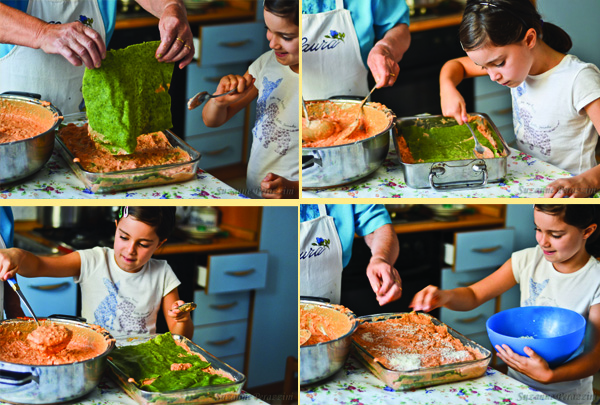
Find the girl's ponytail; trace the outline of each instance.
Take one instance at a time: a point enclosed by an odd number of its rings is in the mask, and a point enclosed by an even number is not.
[[[572,45],[572,41],[570,37],[563,29],[552,23],[542,22],[542,38],[545,43],[555,50],[561,53],[567,53],[571,49]]]

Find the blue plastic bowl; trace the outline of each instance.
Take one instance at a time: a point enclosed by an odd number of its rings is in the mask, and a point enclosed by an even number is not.
[[[527,345],[548,362],[552,368],[566,361],[577,349],[583,340],[586,324],[585,318],[578,313],[568,309],[542,306],[530,306],[509,309],[495,314],[487,320],[486,325],[489,338],[493,346],[506,344],[516,353],[522,356],[527,356],[523,349]]]

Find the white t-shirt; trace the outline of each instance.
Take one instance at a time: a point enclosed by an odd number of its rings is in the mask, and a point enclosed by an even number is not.
[[[592,256],[584,267],[573,273],[565,274],[556,271],[551,263],[545,259],[541,247],[537,246],[512,253],[512,265],[514,278],[520,285],[521,299],[520,306],[551,306],[565,308],[578,312],[587,319],[590,307],[600,303],[600,262]],[[570,400],[569,397],[583,399],[592,394],[592,377],[551,384],[542,384],[509,368],[509,375],[538,390],[553,396],[564,393],[563,399],[558,395],[556,399],[573,404],[584,403],[591,404],[591,397],[579,402]],[[582,345],[571,358],[578,356],[583,348]]]
[[[513,120],[518,148],[534,157],[552,164],[575,175],[579,174],[596,166],[595,149],[599,136],[591,120],[585,112],[584,107],[600,97],[600,71],[595,65],[582,62],[574,55],[566,55],[558,65],[541,75],[530,76],[518,87],[511,89],[513,109]]]
[[[180,282],[166,261],[162,260],[150,259],[137,273],[129,273],[121,269],[117,264],[114,257],[114,250],[110,248],[96,247],[96,248],[78,251],[81,258],[81,272],[79,277],[74,277],[74,281],[80,285],[82,297],[82,316],[90,323],[99,325],[106,329],[114,336],[147,334],[156,333],[156,321],[158,312],[161,308],[162,298],[178,286]]]
[[[247,172],[247,187],[246,194],[253,198],[261,198],[260,183],[267,174],[271,172],[292,181],[299,181],[299,75],[291,70],[289,66],[285,66],[277,62],[274,51],[270,50],[261,56],[249,66],[249,72],[256,80],[254,84],[259,92],[257,100],[256,122],[253,131],[253,140]]]

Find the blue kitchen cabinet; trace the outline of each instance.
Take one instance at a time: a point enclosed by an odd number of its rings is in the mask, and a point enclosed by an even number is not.
[[[53,314],[70,315],[75,316],[77,308],[77,286],[71,277],[61,278],[44,277],[32,278],[18,277],[18,283],[24,295],[35,313],[37,317],[46,317]],[[26,307],[22,305],[23,310],[26,316],[30,316],[29,312]]]

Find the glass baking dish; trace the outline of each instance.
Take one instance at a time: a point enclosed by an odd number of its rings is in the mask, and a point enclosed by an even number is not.
[[[180,335],[172,335],[173,339],[177,342],[185,343],[193,352],[198,353],[206,359],[215,370],[222,370],[230,374],[233,378],[234,382],[230,384],[207,386],[167,392],[152,392],[141,390],[133,383],[128,381],[129,377],[113,363],[108,359],[110,374],[117,384],[134,400],[140,404],[164,405],[169,404],[207,404],[231,401],[244,398],[240,395],[243,386],[246,381],[246,377],[241,373],[207,352],[187,338]],[[143,343],[150,340],[150,336],[140,339],[136,343]]]
[[[428,314],[420,313],[420,315],[428,316],[435,325],[445,325],[452,336],[458,339],[466,346],[477,349],[483,354],[484,358],[432,367],[400,371],[388,369],[378,361],[363,347],[353,339],[352,343],[355,357],[372,373],[389,387],[393,389],[402,391],[475,378],[482,376],[486,371],[492,355],[490,351],[444,324],[440,321]],[[375,322],[399,318],[406,313],[386,313],[359,317],[359,322]]]
[[[184,182],[195,178],[201,156],[199,152],[194,149],[174,134],[168,130],[163,131],[172,147],[178,147],[187,152],[192,159],[187,162],[177,163],[111,172],[96,173],[85,170],[80,163],[74,161],[75,157],[63,142],[57,129],[56,134],[56,141],[59,146],[59,152],[71,169],[85,186],[94,193],[108,193],[161,185]],[[63,126],[70,123],[82,126],[87,120],[84,112],[64,116]]]

